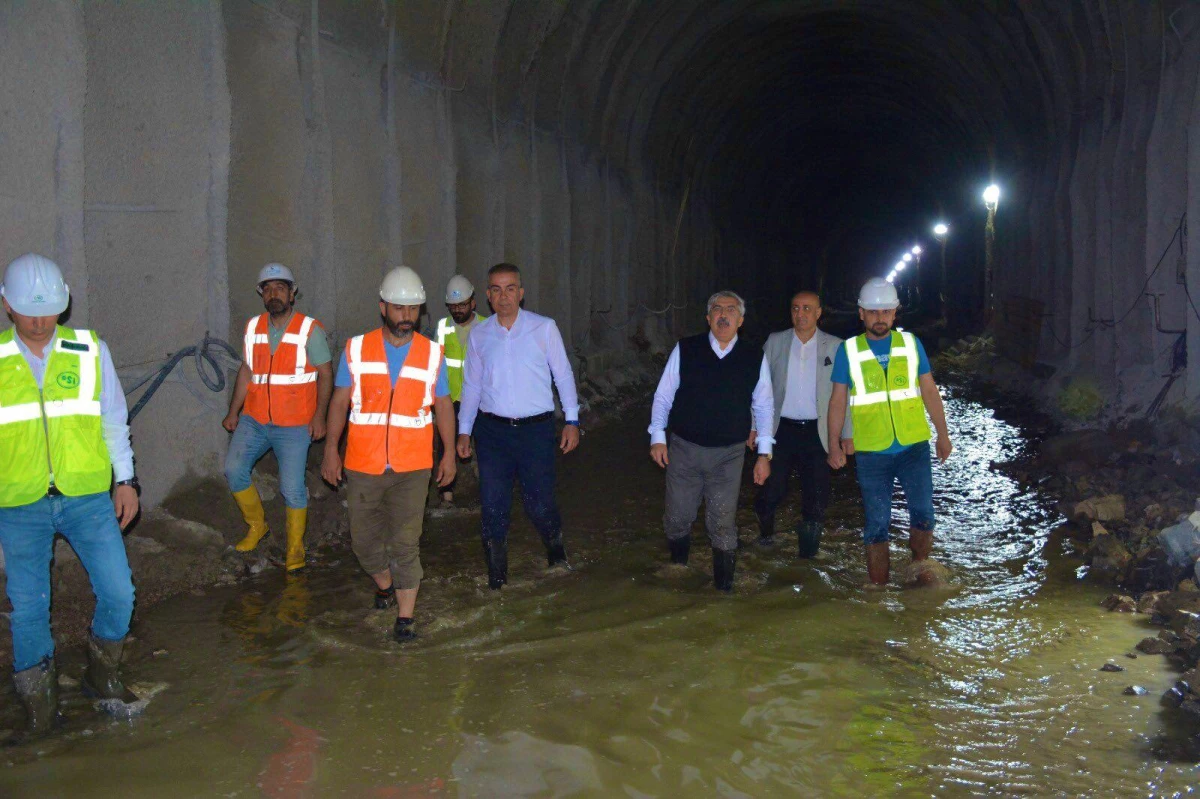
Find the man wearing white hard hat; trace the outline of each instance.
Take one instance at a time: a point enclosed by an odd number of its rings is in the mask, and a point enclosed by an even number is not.
[[[463,275],[455,275],[448,282],[445,295],[445,305],[450,315],[439,320],[436,329],[437,342],[444,348],[450,393],[456,416],[459,409],[462,390],[464,364],[471,330],[486,318],[477,313],[473,284]],[[453,482],[441,488],[442,505],[447,508],[453,504]]]
[[[324,437],[327,408],[332,388],[331,355],[322,325],[314,318],[294,310],[298,286],[291,270],[279,263],[269,263],[258,273],[257,288],[266,312],[247,321],[243,343],[244,360],[240,367],[224,428],[234,434],[225,461],[225,474],[230,488],[248,526],[246,536],[234,546],[240,552],[252,552],[269,532],[261,499],[250,478],[254,464],[272,449],[279,466],[279,484],[286,510],[286,539],[285,568],[290,574],[306,566],[304,541],[308,496],[305,471],[310,443]]]
[[[928,559],[933,545],[934,516],[928,414],[937,430],[936,455],[944,463],[952,450],[942,399],[933,378],[923,345],[913,333],[893,330],[899,300],[894,285],[882,278],[872,278],[862,287],[857,304],[865,333],[847,341],[838,350],[831,377],[833,386],[827,415],[830,447],[829,464],[836,470],[846,465],[846,455],[855,454],[857,476],[863,496],[865,516],[864,538],[869,579],[876,587],[888,583],[890,567],[889,534],[894,483],[900,482],[909,510],[909,542],[914,566]],[[854,434],[848,447],[835,445],[849,405]],[[933,578],[930,571],[917,568],[919,582]]]
[[[440,487],[453,481],[455,473],[453,409],[441,346],[417,332],[425,291],[418,274],[404,265],[391,270],[382,281],[378,303],[384,326],[348,340],[338,368],[328,416],[328,433],[322,465],[322,477],[335,486],[346,476],[352,548],[362,567],[376,584],[375,607],[382,610],[395,604],[397,615],[392,634],[399,644],[414,639],[414,609],[423,573],[419,553],[428,485],[433,464],[433,430],[436,425],[443,452],[435,476]],[[344,461],[338,447],[344,429],[348,433]]]
[[[69,304],[69,292],[57,264],[38,254],[26,254],[8,264],[0,291],[12,328],[0,332],[0,547],[5,557],[16,690],[27,711],[27,739],[48,733],[58,718],[58,686],[50,622],[51,566],[56,531],[65,537],[86,569],[97,601],[87,645],[88,663],[81,686],[88,695],[102,699],[101,707],[116,713],[136,700],[119,678],[121,656],[133,609],[134,589],[121,532],[138,514],[139,503],[124,395],[107,346],[93,330],[67,328],[56,324]]]

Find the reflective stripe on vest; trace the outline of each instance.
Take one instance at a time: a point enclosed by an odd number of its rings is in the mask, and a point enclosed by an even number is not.
[[[458,344],[458,336],[451,318],[446,317],[439,320],[437,328],[437,342],[446,352],[445,362],[448,368],[455,369],[461,369],[465,361],[460,357],[451,357],[451,351],[455,356],[461,352],[461,348]],[[447,340],[454,343],[453,350],[447,351]]]
[[[316,368],[308,362],[307,345],[314,326],[321,327],[315,319],[296,312],[292,317],[274,353],[270,352],[269,315],[265,313],[248,320],[244,335],[243,350],[244,359],[251,371],[251,380],[244,408],[245,413],[260,423],[287,426],[308,425],[316,411]]]
[[[379,475],[388,467],[397,472],[415,471],[432,467],[433,418],[432,407],[439,368],[442,362],[442,348],[420,334],[414,334],[407,355],[394,384],[391,380],[382,329],[348,340],[346,350],[347,367],[351,377],[351,399],[345,467],[350,470]]]
[[[886,373],[880,365],[865,336],[861,335],[844,343],[851,379],[849,402],[854,430],[854,443],[857,450],[872,452],[888,449],[895,440],[906,446],[930,439],[930,432],[918,383],[919,353],[912,333],[892,331],[890,356]]]
[[[3,433],[0,449],[0,507],[14,507],[32,503],[46,495],[52,471],[57,488],[67,496],[79,496],[107,491],[112,479],[111,461],[103,438],[100,402],[100,338],[92,331],[58,327],[52,351],[47,355],[41,390],[10,329],[0,334],[0,429]]]

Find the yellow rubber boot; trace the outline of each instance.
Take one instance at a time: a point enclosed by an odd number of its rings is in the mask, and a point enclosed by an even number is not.
[[[253,485],[243,491],[232,493],[249,528],[245,537],[234,546],[236,550],[242,552],[249,552],[254,550],[263,537],[270,533],[265,520],[265,512],[259,494]]]
[[[286,570],[290,573],[304,568],[306,564],[304,542],[307,514],[307,508],[286,508],[287,538],[286,561]]]

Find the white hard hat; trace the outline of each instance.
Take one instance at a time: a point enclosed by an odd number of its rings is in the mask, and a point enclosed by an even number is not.
[[[286,281],[294,288],[296,287],[296,282],[290,269],[283,265],[278,263],[268,263],[260,270],[256,284],[260,295],[262,292],[262,285],[271,280]]]
[[[38,254],[28,253],[13,260],[6,268],[3,283],[0,287],[0,295],[6,299],[13,310],[22,315],[40,317],[61,315],[69,304],[69,290],[57,265],[49,259]]]
[[[426,297],[422,281],[413,269],[405,266],[399,266],[388,272],[382,282],[380,290],[380,297],[383,301],[398,305],[420,305],[425,303]]]
[[[465,302],[473,296],[474,292],[474,288],[470,281],[465,277],[461,275],[454,275],[448,282],[445,295],[445,304],[455,304]]]
[[[858,300],[858,304],[861,308],[869,310],[877,310],[894,309],[899,306],[899,299],[894,285],[883,278],[876,277],[869,280],[862,286]]]

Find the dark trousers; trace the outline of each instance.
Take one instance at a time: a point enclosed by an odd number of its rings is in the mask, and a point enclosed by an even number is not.
[[[473,432],[480,473],[481,512],[482,534],[485,540],[506,540],[510,522],[514,477],[520,480],[525,511],[546,544],[561,540],[562,521],[555,497],[555,461],[556,453],[555,426],[552,419],[527,425],[513,426],[480,415],[476,421]]]
[[[453,413],[455,434],[452,438],[453,442],[457,443],[458,415],[460,405],[460,401],[453,401],[454,415]],[[438,487],[439,494],[453,492],[457,483],[457,473],[455,477],[448,485]],[[443,455],[440,437],[435,429],[434,439],[435,441],[435,451],[439,458]],[[457,458],[457,462],[460,464],[468,462]]]
[[[759,519],[761,536],[773,536],[775,532],[775,513],[778,506],[785,498],[791,473],[798,472],[802,490],[802,511],[804,521],[823,522],[830,495],[831,473],[826,459],[827,455],[820,440],[816,421],[796,423],[783,419],[776,434],[770,475],[755,499],[755,509]]]

